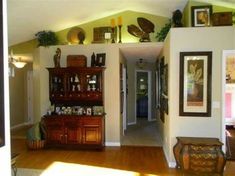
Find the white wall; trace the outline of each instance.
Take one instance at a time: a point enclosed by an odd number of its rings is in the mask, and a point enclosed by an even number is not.
[[[164,123],[160,120],[158,121],[159,129],[161,136],[163,144],[163,148],[167,161],[171,160],[170,159],[170,151],[169,146],[171,146],[170,133],[171,130],[170,127],[169,108],[168,110],[168,114],[164,113],[164,117],[165,121]],[[164,57],[164,64],[168,64],[168,105],[170,105],[171,98],[169,95],[170,90],[175,91],[175,88],[170,86],[169,81],[170,83],[171,78],[169,73],[172,66],[174,66],[175,65],[171,65],[170,61],[171,45],[171,33],[168,33],[168,34],[164,42],[164,44],[163,51],[161,55],[158,59],[161,59],[163,55]],[[161,115],[159,114],[158,114],[159,116]],[[160,118],[161,117],[157,118],[160,119]],[[160,114],[160,111],[159,112]]]
[[[212,108],[212,117],[180,117],[179,114],[179,53],[186,51],[212,51],[212,107],[214,102],[221,103],[221,70],[222,50],[226,49],[227,50],[231,49],[235,47],[235,42],[233,38],[235,34],[235,29],[232,27],[206,27],[204,28],[172,28],[170,34],[170,49],[168,53],[170,54],[169,59],[169,117],[169,126],[166,126],[164,130],[169,132],[169,141],[164,141],[168,146],[164,145],[164,149],[166,152],[169,164],[170,165],[175,162],[173,154],[173,147],[176,143],[176,137],[179,136],[207,137],[215,137],[221,140],[222,136],[222,125],[221,108]]]
[[[6,0],[4,0],[2,1],[3,5],[3,51],[4,57],[0,59],[4,59],[4,84],[4,114],[0,114],[3,116],[4,116],[5,122],[4,127],[5,125],[5,146],[1,147],[0,150],[0,167],[1,167],[0,171],[0,175],[5,176],[10,176],[11,174],[10,146],[10,125],[9,107],[9,92],[8,69],[8,50],[7,33],[7,29],[6,6]]]
[[[119,51],[118,44],[111,45],[99,44],[94,44],[92,45],[85,45],[55,46],[47,48],[40,47],[35,53],[34,72],[34,94],[35,92],[34,106],[35,110],[34,111],[35,121],[39,121],[44,114],[45,114],[47,109],[50,105],[49,98],[49,75],[46,67],[54,67],[53,58],[57,47],[61,48],[62,52],[61,61],[61,67],[65,67],[67,55],[78,55],[78,54],[87,56],[87,63],[90,67],[90,58],[93,52],[98,53],[106,53],[106,69],[104,73],[104,99],[105,111],[107,114],[105,118],[106,127],[105,132],[106,142],[113,143],[120,143],[120,103],[119,68]]]
[[[87,65],[90,66],[90,59],[93,52],[98,53],[106,53],[106,69],[104,73],[104,98],[105,112],[107,113],[105,121],[105,140],[108,145],[120,145],[120,134],[122,126],[121,127],[120,102],[120,71],[119,66],[120,62],[124,62],[125,58],[121,55],[120,48],[131,47],[143,47],[154,46],[158,43],[147,43],[125,44],[117,44],[102,44],[80,45],[73,45],[53,46],[46,48],[41,47],[37,49],[34,53],[34,61],[33,65],[34,79],[34,121],[40,121],[41,117],[45,114],[47,109],[50,105],[49,96],[49,74],[46,67],[54,67],[53,58],[57,47],[61,48],[62,52],[61,61],[61,67],[65,67],[67,55],[79,54],[87,56]]]

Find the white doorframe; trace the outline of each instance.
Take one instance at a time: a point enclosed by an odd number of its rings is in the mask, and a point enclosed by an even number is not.
[[[222,148],[225,153],[226,149],[226,133],[225,135],[226,129],[225,112],[225,98],[226,82],[226,56],[231,54],[235,54],[235,50],[223,50],[222,60],[222,64],[221,64],[222,66],[221,71],[222,73],[221,80],[222,78],[221,83],[221,92],[222,90],[221,95],[222,99],[221,104],[221,118],[222,116],[221,121],[221,139],[224,144]]]
[[[32,124],[34,122],[33,117],[33,71],[27,71],[27,123]]]
[[[152,77],[151,75],[152,71],[148,70],[135,70],[135,119],[134,123],[136,124],[137,120],[136,115],[137,117],[136,99],[137,99],[136,95],[137,91],[136,87],[137,85],[137,72],[147,72],[148,74],[148,121],[152,121],[153,120],[152,117],[152,91],[151,86],[152,88]]]

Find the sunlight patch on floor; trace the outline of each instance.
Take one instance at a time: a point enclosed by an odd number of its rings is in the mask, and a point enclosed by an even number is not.
[[[43,172],[40,176],[78,176],[76,175],[83,176],[156,176],[158,175],[148,174],[141,174],[137,172],[128,171],[116,169],[106,168],[93,166],[77,164],[69,163],[57,162],[55,162],[52,164],[45,170]]]

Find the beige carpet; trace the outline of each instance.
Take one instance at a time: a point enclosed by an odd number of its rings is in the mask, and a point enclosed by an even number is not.
[[[17,170],[17,174],[15,175],[20,176],[40,176],[42,174],[43,170],[33,169],[22,168],[18,168]]]
[[[137,124],[135,125],[130,125],[128,126],[124,137],[123,135],[121,143],[122,145],[147,146],[162,146],[162,141],[159,133],[157,127],[156,121],[149,122],[147,119],[142,118],[138,118],[137,120]]]

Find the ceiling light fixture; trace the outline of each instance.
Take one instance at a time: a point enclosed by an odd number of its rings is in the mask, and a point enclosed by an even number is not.
[[[141,69],[143,69],[144,68],[146,64],[141,57],[136,63],[137,66]]]
[[[23,68],[26,64],[26,62],[22,62],[20,57],[19,56],[19,60],[14,59],[12,62],[13,65],[18,68]]]
[[[11,49],[11,53],[9,57],[9,63],[11,63],[17,68],[22,68],[28,63],[21,61],[21,57],[17,58],[14,57],[13,52]]]

